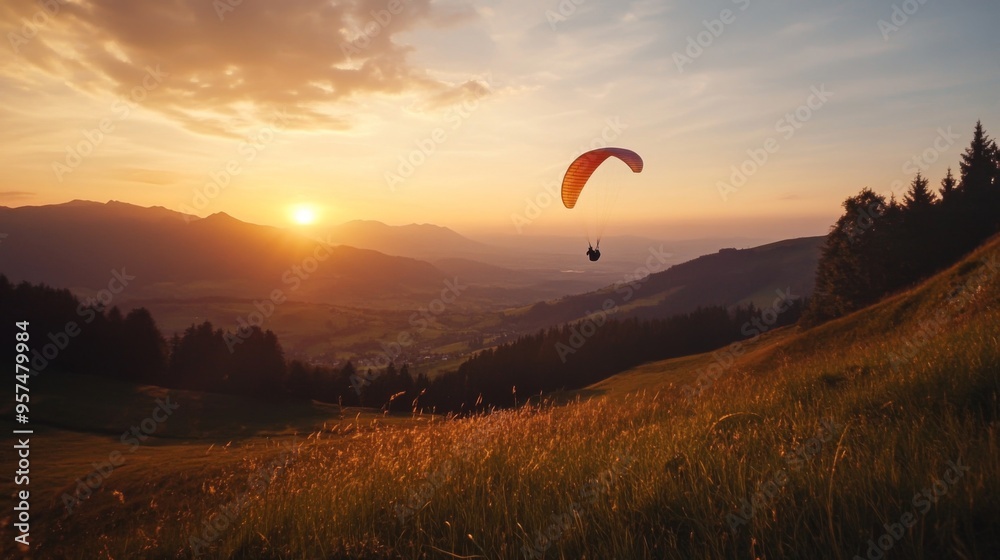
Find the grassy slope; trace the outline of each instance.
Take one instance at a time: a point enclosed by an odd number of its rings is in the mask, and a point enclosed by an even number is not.
[[[98,557],[97,537],[103,535],[102,541],[130,538],[133,527],[142,534],[155,528],[162,515],[185,517],[180,511],[197,511],[212,504],[211,496],[201,495],[202,484],[230,472],[243,472],[248,461],[281,455],[285,446],[302,441],[310,434],[322,433],[328,441],[337,442],[354,433],[401,424],[414,425],[409,418],[386,417],[374,410],[340,407],[316,402],[263,403],[240,397],[126,384],[86,375],[63,375],[47,372],[31,378],[31,417],[32,421],[30,486],[33,525],[31,536],[37,558]],[[96,465],[106,464],[116,451],[124,460],[112,470],[92,496],[74,507],[70,516],[61,499],[64,493],[73,493],[79,480],[94,472]],[[151,416],[158,401],[167,401],[178,406],[138,447],[122,442],[122,434]],[[11,553],[10,518],[5,513],[0,519],[0,557],[5,558]],[[0,408],[0,427],[7,433],[22,426],[12,424],[13,400]],[[9,496],[15,491],[10,475],[0,480],[0,495]],[[14,456],[5,454],[0,462],[5,473],[15,472]],[[125,518],[132,524],[125,529],[117,529]],[[67,552],[64,545],[81,550]]]
[[[1000,453],[997,420],[1000,409],[1000,273],[983,263],[1000,260],[1000,240],[995,240],[957,266],[915,288],[858,313],[805,332],[786,329],[744,344],[744,353],[688,400],[680,395],[715,362],[710,354],[644,365],[571,396],[580,402],[562,406],[531,407],[460,421],[440,421],[310,438],[211,544],[210,556],[248,558],[427,558],[450,557],[523,558],[525,549],[552,558],[854,558],[908,512],[916,522],[892,547],[889,558],[997,558],[1000,554]],[[238,494],[266,450],[259,445],[245,451],[233,448],[210,463],[215,468],[177,483],[173,475],[187,465],[151,467],[144,480],[158,497],[170,482],[176,507],[162,507],[155,520],[125,513],[152,499],[148,494],[125,492],[120,505],[106,508],[104,525],[91,526],[84,517],[65,519],[47,551],[64,543],[67,557],[175,557],[228,497]],[[944,476],[951,460],[969,467],[933,504],[912,498]],[[737,522],[741,508],[748,522]]]

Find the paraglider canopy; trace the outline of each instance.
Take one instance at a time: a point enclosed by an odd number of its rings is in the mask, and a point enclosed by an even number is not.
[[[600,257],[600,243],[604,228],[608,221],[620,186],[620,181],[609,181],[607,176],[591,181],[592,176],[606,160],[613,157],[623,162],[634,173],[640,173],[643,168],[643,162],[640,156],[634,151],[622,148],[609,147],[588,151],[579,156],[571,163],[564,176],[561,188],[561,196],[564,206],[569,209],[575,208],[585,186],[590,190],[586,204],[591,206],[594,214],[594,220],[585,222],[589,247],[587,254],[591,261],[597,261]],[[593,229],[598,249],[593,248],[591,233]],[[592,185],[588,187],[588,183],[597,183]]]
[[[561,189],[561,195],[564,206],[569,209],[574,208],[581,193],[590,178],[599,166],[610,157],[616,157],[625,163],[635,173],[640,173],[643,168],[643,162],[640,156],[632,150],[621,148],[608,147],[589,151],[579,156],[571,163],[564,176]]]

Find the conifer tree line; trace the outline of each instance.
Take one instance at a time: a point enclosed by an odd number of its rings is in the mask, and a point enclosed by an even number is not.
[[[815,288],[810,307],[803,318],[803,325],[810,326],[853,312],[877,301],[888,294],[907,287],[955,262],[1000,230],[1000,152],[995,141],[989,137],[981,123],[977,121],[971,144],[961,156],[958,176],[949,168],[937,189],[932,187],[929,178],[918,172],[901,200],[886,197],[866,188],[843,203],[845,211],[828,234],[818,268]]]
[[[493,406],[504,407],[518,403],[515,387],[523,399],[550,391],[583,387],[627,368],[647,361],[707,351],[749,335],[747,326],[762,313],[752,305],[731,310],[715,306],[661,320],[610,319],[588,331],[583,322],[554,327],[481,352],[452,372],[430,379],[422,373],[412,376],[408,364],[391,364],[378,371],[361,372],[350,362],[339,368],[309,365],[297,360],[287,361],[276,334],[255,327],[240,336],[241,344],[226,345],[234,337],[206,321],[165,339],[147,309],[137,308],[124,315],[117,307],[84,306],[70,291],[25,282],[15,285],[0,275],[0,315],[6,326],[30,316],[32,372],[45,375],[88,374],[129,382],[268,399],[311,399],[348,406],[380,407],[389,411],[433,410],[443,412],[468,412]],[[803,300],[797,300],[771,326],[793,323],[804,310]]]
[[[585,321],[550,328],[477,353],[455,370],[430,379],[422,373],[413,377],[407,364],[390,364],[380,371],[359,371],[350,361],[341,367],[315,366],[287,360],[276,334],[253,327],[239,335],[240,343],[233,345],[234,335],[205,322],[165,339],[148,310],[142,307],[123,314],[119,308],[83,303],[68,290],[23,282],[16,285],[0,274],[0,318],[6,331],[16,322],[31,318],[31,365],[34,373],[55,375],[67,373],[90,374],[130,382],[267,399],[312,399],[349,406],[381,407],[392,411],[425,410],[459,412],[514,406],[541,394],[584,387],[640,363],[709,351],[750,336],[747,327],[762,311],[751,305],[733,308],[709,307],[663,319],[607,319],[588,332]],[[951,264],[1000,230],[1000,150],[978,122],[970,145],[962,155],[957,178],[950,169],[935,190],[921,172],[916,175],[902,200],[888,199],[867,188],[844,202],[844,213],[832,228],[821,253],[813,298],[793,302],[771,327],[796,323],[811,326],[860,309]]]
[[[762,311],[752,304],[731,309],[721,306],[712,306],[664,319],[609,319],[585,337],[587,320],[548,329],[478,353],[462,364],[457,371],[446,373],[434,378],[421,402],[455,412],[514,406],[530,398],[554,391],[579,389],[642,363],[711,351],[735,341],[751,338],[758,335]],[[792,324],[800,318],[807,304],[806,299],[796,299],[789,304],[766,329]],[[574,345],[574,339],[583,341]]]
[[[6,331],[15,320],[29,320],[31,367],[33,374],[54,375],[65,373],[89,374],[135,383],[244,395],[268,395],[280,390],[286,366],[283,352],[275,334],[255,327],[230,353],[222,329],[215,329],[207,322],[189,327],[184,333],[165,339],[148,309],[136,308],[124,315],[117,306],[106,308],[98,303],[83,303],[68,290],[23,282],[14,286],[5,276],[0,275],[0,314]]]

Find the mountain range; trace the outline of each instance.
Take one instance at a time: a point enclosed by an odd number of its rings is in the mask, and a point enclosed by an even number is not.
[[[440,287],[447,274],[427,262],[334,243],[325,243],[283,229],[246,223],[221,212],[198,220],[160,207],[145,208],[118,202],[102,203],[77,201],[64,204],[38,207],[0,208],[0,227],[7,235],[0,251],[0,270],[14,281],[44,282],[86,293],[102,289],[118,270],[135,277],[135,284],[128,287],[127,298],[225,295],[234,297],[263,298],[280,288],[296,299],[343,303],[382,298],[395,294],[430,294]]]
[[[0,232],[7,234],[0,246],[0,271],[14,281],[43,282],[88,296],[102,290],[117,273],[133,279],[118,301],[197,301],[201,298],[263,300],[278,292],[289,300],[344,306],[412,311],[434,299],[448,280],[471,286],[458,307],[466,312],[502,314],[493,322],[512,332],[523,332],[581,318],[611,298],[624,316],[663,317],[708,305],[769,304],[776,290],[790,290],[795,297],[810,295],[823,237],[792,239],[748,249],[729,248],[676,265],[664,245],[640,238],[621,240],[623,266],[586,267],[581,254],[574,257],[578,268],[568,269],[548,252],[558,248],[560,241],[547,238],[545,248],[536,254],[470,239],[448,228],[426,224],[391,226],[371,221],[353,221],[330,228],[319,241],[294,230],[246,223],[220,212],[201,219],[160,207],[147,208],[119,202],[100,203],[79,200],[57,205],[0,209]],[[519,257],[539,268],[515,268],[482,260],[508,262]]]

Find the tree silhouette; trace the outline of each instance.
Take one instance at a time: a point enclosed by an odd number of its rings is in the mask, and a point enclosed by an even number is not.
[[[129,312],[122,322],[122,366],[125,379],[152,384],[161,385],[166,384],[167,345],[150,312],[145,308],[137,308]]]
[[[222,329],[216,330],[208,320],[199,325],[192,325],[179,337],[172,339],[169,373],[170,386],[174,387],[217,392],[225,392],[228,387],[228,370],[227,365],[230,355],[224,339]]]
[[[897,253],[894,260],[898,262],[899,277],[889,289],[906,285],[935,271],[947,261],[946,237],[942,236],[936,221],[939,217],[936,206],[937,202],[936,197],[929,187],[929,181],[918,172],[904,198],[901,235],[896,244]]]
[[[316,381],[314,374],[314,370],[310,370],[305,364],[297,360],[293,360],[287,367],[288,374],[286,387],[289,393],[293,396],[301,398],[307,398],[318,395],[313,392]]]
[[[952,168],[948,167],[946,176],[941,180],[941,187],[939,191],[943,202],[949,201],[956,191],[957,181],[952,172]]]
[[[261,397],[280,397],[282,393],[286,368],[284,354],[276,335],[271,331],[262,331],[258,326],[251,327],[248,336],[243,337],[243,343],[235,346],[224,366],[229,392]]]
[[[914,213],[924,213],[929,212],[935,202],[935,196],[929,188],[929,182],[919,171],[912,182],[910,188],[904,196],[904,207],[907,212]]]
[[[976,194],[988,191],[994,184],[997,177],[998,149],[996,143],[986,133],[981,121],[977,121],[972,142],[962,155],[960,164],[961,172],[961,187],[966,194],[975,196]]]
[[[954,230],[951,234],[955,253],[963,254],[973,249],[985,239],[1000,229],[1000,183],[998,177],[1000,170],[997,145],[987,134],[981,122],[977,122],[971,144],[962,154],[960,164],[961,171],[958,189],[958,200],[953,209],[954,213],[952,223]]]
[[[495,407],[508,407],[517,404],[545,392],[581,388],[643,362],[708,351],[742,338],[754,336],[751,320],[755,319],[764,330],[793,323],[801,316],[805,304],[797,300],[781,313],[769,318],[770,323],[760,322],[765,315],[751,305],[729,309],[717,306],[702,308],[666,319],[644,320],[630,318],[622,320],[606,319],[599,324],[591,319],[538,332],[478,353],[460,366],[458,370],[443,374],[430,381],[426,391],[419,399],[421,407],[458,412],[467,412]],[[414,390],[419,395],[424,381],[418,377]]]
[[[832,228],[824,245],[818,266],[816,283],[811,306],[804,319],[807,324],[814,324],[852,312],[875,301],[885,293],[896,280],[891,255],[899,236],[902,211],[899,205],[865,187],[858,195],[848,198],[843,204],[845,212]]]
[[[901,206],[876,195],[867,189],[845,201],[845,213],[833,227],[827,239],[818,268],[814,298],[805,318],[805,324],[813,324],[839,316],[874,302],[889,292],[911,284],[952,263],[1000,230],[1000,150],[978,121],[970,144],[960,158],[961,176],[957,181],[950,169],[941,183],[941,201],[937,200],[928,187],[929,181],[920,173],[914,178]],[[884,213],[874,210],[884,206]]]

